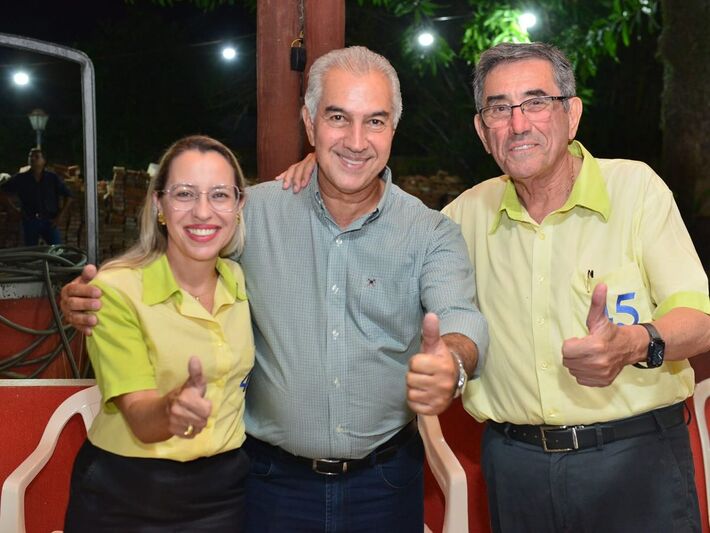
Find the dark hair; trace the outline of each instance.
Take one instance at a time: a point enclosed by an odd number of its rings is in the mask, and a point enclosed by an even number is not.
[[[32,148],[31,148],[28,154],[28,159],[31,159],[33,155],[37,153],[41,154],[42,158],[46,160],[46,156],[42,148],[38,147],[34,147]]]

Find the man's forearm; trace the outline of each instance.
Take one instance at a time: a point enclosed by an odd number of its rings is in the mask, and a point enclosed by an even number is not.
[[[449,333],[441,336],[450,351],[456,352],[462,360],[467,375],[470,377],[474,374],[478,361],[478,350],[476,344],[465,335],[458,333]]]
[[[665,360],[681,360],[710,352],[710,316],[698,310],[684,307],[680,307],[672,310],[657,320],[653,322],[658,330],[666,345],[665,350]]]

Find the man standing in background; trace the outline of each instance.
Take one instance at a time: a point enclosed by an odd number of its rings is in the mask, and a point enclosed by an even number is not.
[[[36,246],[41,237],[46,244],[62,244],[62,239],[59,226],[64,219],[72,200],[72,193],[60,177],[56,174],[46,170],[46,161],[42,148],[31,148],[28,158],[29,169],[14,176],[0,186],[0,191],[16,196],[19,200],[19,208],[6,197],[6,203],[21,213],[24,245],[29,246]]]

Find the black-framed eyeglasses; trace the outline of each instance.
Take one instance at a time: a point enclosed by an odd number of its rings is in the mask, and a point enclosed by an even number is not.
[[[517,105],[503,104],[495,104],[481,108],[479,114],[484,125],[491,129],[503,127],[507,125],[512,117],[513,109],[520,108],[522,113],[531,121],[541,121],[549,119],[552,111],[552,106],[555,101],[564,101],[572,97],[569,96],[538,96],[526,100]]]
[[[221,185],[215,186],[205,191],[201,191],[195,186],[191,184],[174,184],[166,190],[156,191],[166,196],[172,209],[178,211],[187,211],[192,210],[202,194],[206,195],[210,205],[215,211],[224,212],[229,212],[234,211],[238,207],[241,194],[237,186]]]

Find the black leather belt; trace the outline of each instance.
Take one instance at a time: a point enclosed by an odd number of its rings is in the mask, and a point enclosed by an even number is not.
[[[408,442],[417,432],[417,419],[414,418],[389,440],[376,448],[373,452],[360,459],[335,459],[331,458],[313,459],[294,455],[278,447],[255,438],[250,437],[251,442],[267,454],[282,460],[288,460],[310,466],[314,472],[325,475],[338,475],[383,463],[391,459],[402,446]]]
[[[683,402],[671,406],[657,409],[637,416],[606,422],[588,425],[566,426],[534,425],[519,425],[489,421],[490,427],[510,439],[538,446],[547,452],[567,452],[595,447],[601,447],[605,444],[663,430],[686,422]]]

